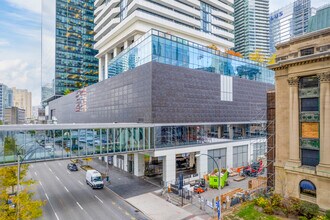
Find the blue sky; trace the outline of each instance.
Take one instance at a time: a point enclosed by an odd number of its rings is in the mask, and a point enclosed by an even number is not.
[[[32,92],[33,100],[33,105],[39,105],[40,101],[41,67],[40,69],[41,59],[41,42],[40,38],[41,34],[40,24],[41,20],[41,0],[1,0],[0,9],[0,82],[5,84],[11,87],[15,87],[23,89],[27,89]],[[273,11],[286,5],[294,0],[270,0],[270,11]],[[318,7],[326,3],[330,3],[330,0],[312,0],[312,4],[314,7]]]

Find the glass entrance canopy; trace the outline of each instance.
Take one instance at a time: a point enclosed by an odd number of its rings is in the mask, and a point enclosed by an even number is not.
[[[157,150],[218,143],[229,142],[243,139],[264,137],[266,133],[263,133],[262,128],[265,122],[258,122],[236,123],[227,124],[225,123],[204,123],[182,124],[144,124],[140,123],[124,124],[109,124],[105,123],[101,124],[68,124],[46,125],[12,125],[0,126],[0,165],[17,163],[17,157],[21,154],[21,159],[25,162],[32,162],[73,158],[94,157],[118,154],[142,152],[146,153]]]
[[[264,66],[256,62],[230,55],[184,39],[156,30],[151,30],[144,35],[109,62],[108,66],[109,78],[116,75],[144,64],[152,61],[161,63],[193,69],[236,77],[268,83],[274,84],[274,71],[270,70]]]

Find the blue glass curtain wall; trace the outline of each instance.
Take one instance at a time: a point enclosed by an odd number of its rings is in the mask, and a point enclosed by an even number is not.
[[[249,60],[231,56],[195,43],[186,40],[178,37],[154,30],[152,30],[109,62],[109,77],[116,75],[151,61],[177,66],[231,76],[268,83],[274,84],[274,72],[254,62]]]

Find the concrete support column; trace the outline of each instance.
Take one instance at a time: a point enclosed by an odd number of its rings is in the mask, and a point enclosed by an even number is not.
[[[227,146],[226,159],[226,163],[228,168],[233,168],[233,146]]]
[[[192,151],[189,155],[189,166],[190,168],[194,166],[195,160],[195,153],[193,152]]]
[[[218,130],[217,128],[218,134],[218,135],[219,140],[222,136],[222,131],[221,126],[218,126]]]
[[[206,150],[202,150],[197,154],[204,154],[202,155],[198,157],[197,156],[196,164],[197,174],[201,175],[200,176],[200,177],[204,177],[202,176],[208,173],[208,158],[210,157],[206,156],[208,153],[208,151]]]
[[[104,80],[104,70],[103,72],[104,66],[104,58],[102,57],[100,58],[99,59],[99,63],[98,68],[99,66],[99,82]]]
[[[104,73],[104,79],[107,79],[108,77],[108,64],[110,60],[110,55],[111,54],[107,53],[105,55]]]
[[[124,43],[124,51],[129,45],[129,43],[127,39]]]
[[[118,54],[118,48],[116,46],[113,51],[113,58],[115,58]]]
[[[128,154],[124,154],[123,157],[124,155],[124,160],[123,163],[124,161],[123,167],[125,172],[126,171],[127,173],[128,169]]]
[[[143,154],[135,153],[134,154],[134,175],[137,176],[144,176],[145,166],[144,156]]]
[[[164,155],[163,162],[163,178],[164,186],[166,186],[171,183],[175,183],[176,175],[176,155],[174,154],[169,154],[165,156]]]
[[[289,159],[287,163],[286,162],[286,166],[291,167],[299,167],[301,164],[300,158],[299,133],[299,96],[298,92],[299,78],[297,77],[289,77],[288,82],[290,87],[289,102],[289,126],[290,130],[289,149]]]
[[[330,72],[326,72],[326,73],[319,74],[320,86],[320,163],[317,168],[318,175],[320,175],[330,177]]]
[[[229,137],[229,139],[233,139],[234,137],[234,130],[232,125],[227,125]]]
[[[113,158],[113,166],[118,167],[118,165],[117,162],[118,164],[117,159],[117,155],[114,155]]]

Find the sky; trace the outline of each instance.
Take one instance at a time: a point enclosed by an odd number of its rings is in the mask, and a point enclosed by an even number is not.
[[[27,89],[32,92],[33,106],[40,104],[41,78],[41,0],[0,0],[0,79],[0,83],[4,83],[10,87],[15,87],[21,89]],[[294,0],[270,0],[270,12],[274,11],[292,2]],[[312,0],[312,7],[318,7],[326,3],[330,3],[330,0]]]

